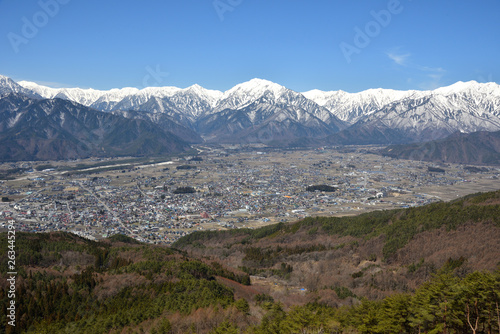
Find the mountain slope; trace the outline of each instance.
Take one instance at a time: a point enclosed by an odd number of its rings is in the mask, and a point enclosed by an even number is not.
[[[207,141],[222,142],[266,142],[286,140],[292,140],[296,138],[306,137],[315,138],[326,136],[334,131],[332,127],[300,107],[282,107],[258,101],[240,109],[226,109],[220,112],[203,117],[196,124],[198,131],[203,135]]]
[[[300,108],[331,126],[333,130],[337,131],[346,126],[343,122],[326,109],[320,106],[300,93],[295,92],[285,87],[267,80],[259,79],[252,79],[250,81],[240,84],[225,92],[216,105],[214,112],[221,111],[227,109],[237,110],[245,108],[251,105],[265,104],[279,107],[283,109],[290,108]]]
[[[207,333],[228,316],[234,313],[244,318],[245,310],[239,311],[234,290],[223,284],[227,281],[241,289],[249,288],[240,283],[249,284],[249,278],[246,274],[229,270],[219,263],[199,261],[185,256],[181,252],[162,247],[143,244],[122,235],[115,235],[99,242],[90,241],[69,233],[58,232],[50,233],[20,233],[16,245],[19,249],[17,260],[19,274],[16,286],[16,331],[8,330],[6,314],[2,315],[4,322],[0,327],[1,333],[109,333],[126,332],[144,332],[145,325],[147,333],[168,333],[171,329],[181,333],[190,332],[191,323],[196,324],[199,333]],[[4,307],[9,303],[4,284],[0,293],[0,304]],[[1,249],[7,251],[7,232],[1,234]],[[200,314],[212,314],[209,322],[199,319]],[[0,260],[3,265],[7,263],[7,255],[1,255]],[[7,275],[3,272],[0,277],[6,282]]]
[[[457,131],[463,132],[492,131],[500,130],[500,96],[487,97],[480,93],[475,92],[474,96],[463,96],[459,98],[454,94],[450,96],[434,95],[416,99],[407,99],[390,104],[371,115],[364,118],[355,126],[369,126],[374,122],[380,122],[392,129],[400,129],[406,132],[407,136],[417,141],[442,138]]]
[[[328,92],[317,90],[313,90],[301,93],[307,98],[315,102],[319,105],[327,109],[341,120],[350,124],[354,124],[363,117],[369,115],[390,103],[412,96],[417,96],[426,94],[426,92],[412,91],[399,91],[388,89],[371,89],[357,93],[349,93],[342,91],[332,91]]]
[[[115,110],[144,112],[152,114],[166,114],[172,120],[181,125],[199,130],[201,134],[214,138],[218,133],[217,129],[210,133],[211,125],[204,126],[204,122],[214,115],[217,120],[208,123],[227,123],[221,127],[235,127],[229,123],[237,116],[231,116],[227,110],[233,110],[236,114],[241,109],[245,109],[244,113],[261,113],[260,120],[265,114],[268,119],[268,123],[274,123],[266,130],[260,130],[261,135],[254,135],[253,122],[244,122],[239,125],[246,124],[241,135],[235,137],[237,142],[244,141],[249,142],[262,140],[258,138],[278,139],[291,138],[302,136],[308,133],[326,135],[333,133],[345,127],[345,124],[327,110],[300,94],[272,82],[260,79],[254,79],[238,85],[224,93],[205,89],[197,85],[192,86],[185,89],[176,89],[172,87],[137,89],[129,88],[118,90],[104,91],[64,89],[51,89],[27,82],[20,82],[27,87],[47,97],[56,96],[80,102],[97,109],[105,111]],[[300,116],[294,116],[292,122],[299,133],[290,135],[289,123],[275,122],[270,118],[283,118],[277,114],[282,113],[288,114],[295,113],[305,113],[320,121],[322,129],[326,123],[328,130],[309,129],[311,124],[304,124],[299,120]],[[273,115],[263,110],[273,110],[277,113]],[[244,132],[248,133],[247,138],[240,138]],[[160,117],[154,117],[152,121],[160,121]],[[227,136],[221,141],[225,141],[231,137]]]
[[[43,97],[39,94],[35,92],[30,89],[28,89],[17,83],[11,79],[5,76],[0,75],[0,96],[5,95],[12,93],[15,93],[22,94],[29,97],[34,98],[40,98]]]
[[[0,156],[2,161],[22,160],[51,160],[80,158],[92,156],[118,156],[131,155],[136,156],[166,154],[179,152],[189,147],[189,145],[170,133],[162,130],[151,122],[142,120],[132,120],[111,114],[97,111],[69,101],[59,99],[41,100],[33,100],[23,95],[11,94],[0,99],[0,139],[3,145],[0,149]]]
[[[112,89],[107,91],[103,91],[91,89],[69,88],[62,88],[56,89],[39,85],[35,83],[25,81],[21,81],[19,84],[45,98],[60,98],[73,101],[101,111],[124,110],[142,110],[150,112],[163,112],[162,108],[156,110],[154,105],[147,109],[143,105],[147,104],[153,98],[164,101],[169,104],[169,107],[192,117],[198,116],[215,105],[222,93],[214,90],[208,90],[198,85],[194,85],[190,87],[183,89],[175,87],[148,87],[140,90],[136,88],[132,88]]]
[[[357,124],[339,132],[322,139],[322,143],[325,145],[383,145],[401,143],[408,143],[413,141],[411,137],[409,137],[407,133],[402,130],[389,127],[381,122],[373,121],[367,126],[360,126]]]
[[[388,104],[381,108],[362,117],[354,124],[345,130],[333,135],[326,139],[326,143],[359,144],[397,144],[419,142],[444,138],[458,131],[466,133],[481,131],[500,131],[500,90],[497,84],[480,84],[473,82],[467,83],[458,83],[452,86],[436,90],[427,95],[416,97],[412,96]]]
[[[477,132],[468,134],[460,133],[453,134],[444,139],[421,143],[405,145],[392,145],[378,152],[383,155],[400,159],[407,159],[454,163],[489,165],[500,165],[500,131],[494,132]]]
[[[340,119],[350,124],[353,124],[362,119],[373,114],[386,106],[399,102],[422,99],[428,97],[439,96],[449,101],[447,106],[446,101],[438,108],[447,108],[452,111],[465,108],[465,111],[474,114],[492,113],[497,116],[498,106],[499,108],[498,99],[500,96],[500,86],[495,83],[486,83],[482,84],[474,81],[468,82],[458,82],[452,85],[446,87],[442,87],[432,91],[418,91],[414,90],[404,91],[400,91],[388,89],[370,89],[357,93],[349,93],[342,91],[332,91],[328,92],[317,90],[313,90],[302,93],[305,97],[316,102],[317,104],[326,108]]]
[[[223,259],[226,264],[236,268],[241,268],[250,274],[265,277],[276,285],[287,286],[290,291],[305,289],[309,291],[318,291],[318,297],[321,301],[333,305],[331,287],[348,288],[352,296],[366,297],[372,299],[380,298],[396,292],[410,291],[427,279],[439,268],[454,260],[464,273],[474,270],[493,270],[497,267],[500,256],[500,191],[472,195],[447,203],[437,203],[415,208],[373,212],[351,217],[310,217],[295,223],[272,225],[253,230],[247,229],[193,233],[178,240],[173,246],[186,251],[196,257]]]
[[[244,83],[240,84],[225,92],[212,112],[206,113],[196,121],[196,128],[208,141],[249,143],[254,142],[270,143],[274,141],[285,142],[299,138],[314,138],[323,137],[336,132],[346,125],[328,111],[302,95],[270,81],[259,79],[254,79]]]
[[[500,131],[500,86],[495,83],[460,82],[431,91],[398,91],[386,89],[371,89],[357,93],[312,91],[299,93],[267,80],[251,79],[224,92],[208,90],[196,85],[183,89],[172,87],[151,87],[140,90],[133,88],[113,89],[109,91],[84,90],[76,88],[54,89],[27,82],[19,82],[24,89],[47,98],[58,97],[75,101],[102,111],[132,111],[167,115],[168,119],[197,132],[211,141],[233,142],[263,142],[274,139],[285,140],[297,138],[316,139],[323,136],[326,144],[390,144],[418,142],[443,138],[455,132]],[[161,122],[163,117],[155,117],[150,120]],[[310,119],[316,119],[322,121],[312,125]],[[299,117],[299,113],[306,114],[311,117]],[[324,123],[330,129],[325,132]]]
[[[190,128],[180,124],[180,123],[172,118],[169,114],[165,113],[154,113],[138,111],[126,111],[118,110],[110,113],[121,116],[126,118],[133,119],[147,120],[155,124],[164,131],[169,132],[173,134],[181,139],[186,142],[194,144],[204,142],[200,135]]]

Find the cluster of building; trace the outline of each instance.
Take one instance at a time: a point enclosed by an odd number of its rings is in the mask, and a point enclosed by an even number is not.
[[[52,169],[39,172],[30,171],[14,180],[0,181],[0,190],[4,201],[0,207],[0,220],[13,218],[17,221],[20,230],[33,232],[68,231],[92,239],[97,239],[120,233],[128,235],[142,241],[157,243],[170,243],[194,230],[256,227],[283,221],[291,221],[313,215],[343,215],[373,210],[424,205],[444,198],[428,191],[455,187],[463,192],[463,184],[483,181],[492,187],[500,186],[497,168],[473,175],[461,166],[449,166],[444,173],[429,172],[427,163],[397,160],[361,153],[340,153],[333,150],[311,151],[270,151],[266,152],[233,150],[214,148],[201,153],[197,159],[184,158],[162,164],[144,165],[133,168],[101,171],[96,168],[85,173],[71,174]],[[306,191],[309,185],[327,185],[336,189],[332,192]],[[176,189],[189,186],[195,192],[177,193]]]

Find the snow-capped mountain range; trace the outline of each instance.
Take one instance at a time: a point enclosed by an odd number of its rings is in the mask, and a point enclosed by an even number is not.
[[[26,95],[32,98],[54,99],[59,98],[72,101],[103,112],[110,112],[129,118],[148,119],[153,122],[167,122],[171,128],[172,122],[182,127],[184,131],[194,131],[211,142],[267,142],[289,140],[301,138],[315,139],[318,144],[323,137],[330,143],[338,142],[336,135],[342,143],[358,143],[361,136],[365,136],[361,142],[370,143],[370,136],[375,131],[379,134],[389,130],[398,135],[379,137],[377,143],[412,142],[442,138],[454,132],[500,131],[500,85],[493,83],[461,82],[434,90],[424,91],[399,91],[387,89],[371,89],[357,93],[338,91],[327,92],[316,90],[300,93],[267,80],[255,79],[239,84],[224,92],[206,89],[196,84],[187,88],[161,87],[111,89],[107,91],[75,88],[52,88],[25,81],[16,82],[0,75],[0,95],[11,92]]]

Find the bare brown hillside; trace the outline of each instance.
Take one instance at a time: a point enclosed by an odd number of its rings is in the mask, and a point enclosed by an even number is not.
[[[193,257],[217,260],[228,266],[241,269],[252,275],[252,285],[264,289],[275,298],[288,304],[303,303],[318,299],[332,305],[350,304],[361,297],[381,299],[395,292],[411,292],[444,267],[464,275],[473,271],[494,270],[500,263],[500,227],[497,214],[500,207],[497,202],[500,191],[447,203],[426,207],[369,214],[346,218],[311,218],[289,225],[278,225],[250,231],[238,230],[214,233],[201,233],[179,242],[176,246],[186,251]]]

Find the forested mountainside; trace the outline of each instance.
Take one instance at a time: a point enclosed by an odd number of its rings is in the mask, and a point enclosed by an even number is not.
[[[408,144],[404,145],[392,145],[382,149],[379,153],[385,156],[401,159],[406,159],[454,163],[489,165],[500,165],[500,131],[492,132],[483,132],[465,133],[455,133],[443,139],[421,143]]]
[[[12,93],[0,98],[0,140],[2,144],[0,148],[0,161],[37,160],[54,160],[84,158],[95,156],[148,156],[165,155],[182,152],[190,148],[189,144],[178,137],[147,120],[131,119],[94,110],[79,104],[62,99],[40,100],[27,97],[22,95]]]
[[[338,218],[312,217],[290,224],[280,224],[253,230],[237,230],[193,233],[179,240],[173,248],[142,244],[120,235],[96,242],[65,233],[36,234],[20,233],[16,234],[17,296],[17,327],[8,327],[5,313],[1,314],[0,331],[10,333],[394,333],[493,333],[499,331],[500,276],[500,191],[473,195],[448,203],[436,203],[424,207],[368,213],[359,216]],[[0,291],[1,308],[6,309],[8,304],[6,272],[8,242],[4,232],[1,239],[2,287]]]

